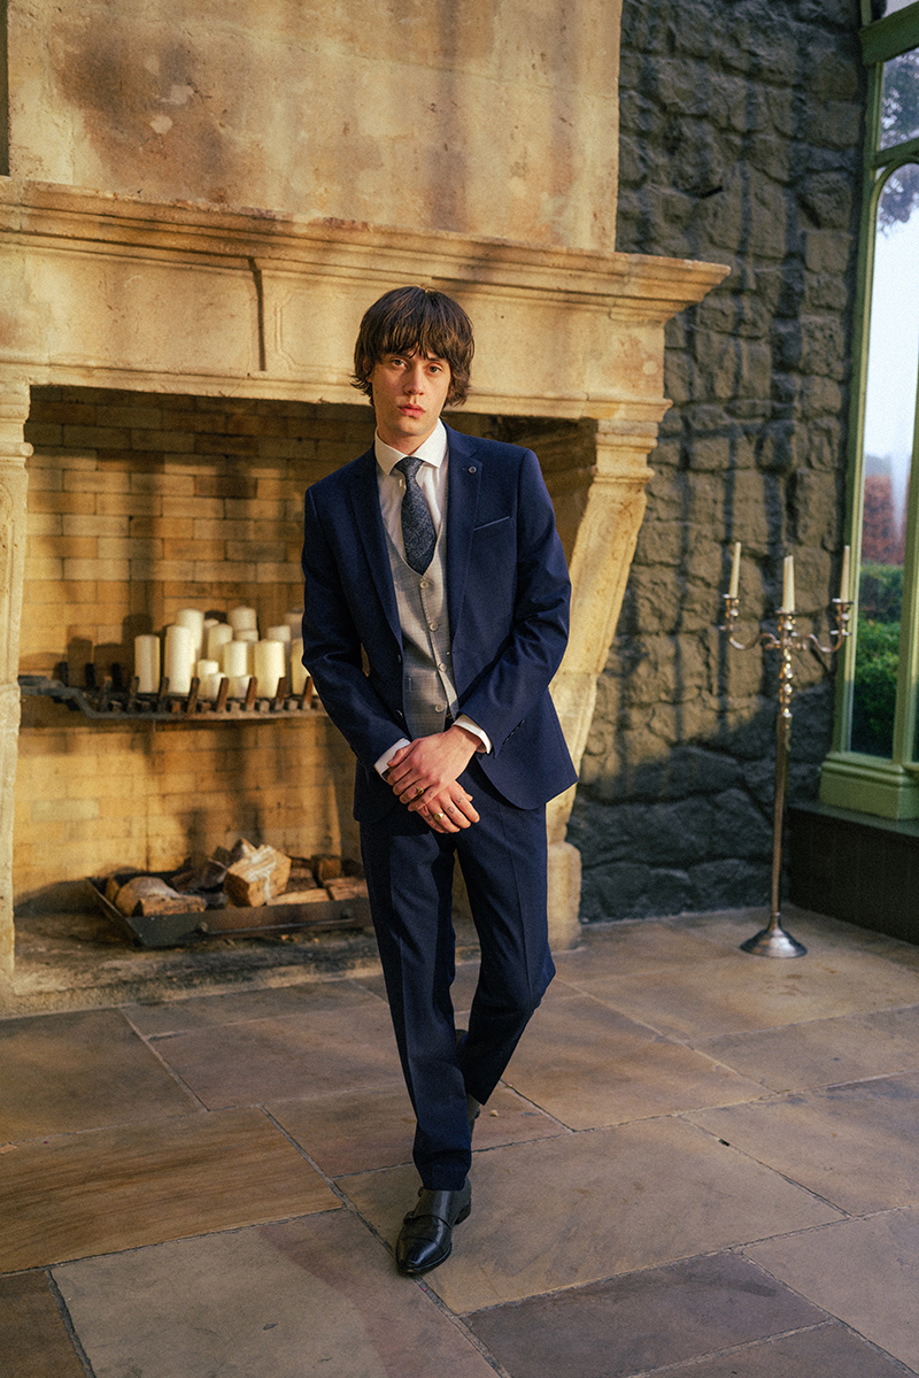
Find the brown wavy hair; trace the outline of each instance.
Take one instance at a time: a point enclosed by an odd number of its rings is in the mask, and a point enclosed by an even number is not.
[[[416,286],[407,286],[389,291],[368,308],[362,320],[355,348],[352,385],[372,399],[371,375],[376,364],[389,354],[410,354],[419,349],[422,354],[444,359],[451,368],[451,384],[445,405],[458,405],[466,401],[474,348],[472,324],[464,310],[453,299],[438,291]]]

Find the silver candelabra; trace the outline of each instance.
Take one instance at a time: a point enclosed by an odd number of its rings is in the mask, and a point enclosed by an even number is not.
[[[722,597],[725,607],[725,622],[717,629],[726,633],[730,644],[735,650],[748,651],[759,645],[781,652],[778,693],[779,709],[776,721],[776,749],[771,896],[771,912],[768,925],[742,944],[740,949],[756,955],[778,958],[798,957],[806,954],[806,948],[792,937],[781,925],[780,896],[784,812],[787,793],[792,716],[791,707],[793,679],[792,653],[813,647],[826,656],[837,653],[848,635],[852,601],[847,597],[849,581],[849,547],[844,552],[841,595],[831,601],[830,645],[824,646],[815,633],[806,635],[795,631],[794,565],[792,556],[785,559],[782,607],[777,610],[778,634],[762,629],[747,645],[735,639],[734,632],[739,613],[738,579],[741,546],[738,542],[735,546],[730,591]]]

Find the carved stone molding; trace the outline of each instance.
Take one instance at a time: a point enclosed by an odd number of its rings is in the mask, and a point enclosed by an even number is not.
[[[14,941],[12,879],[13,804],[20,717],[20,694],[17,682],[27,519],[27,477],[24,465],[33,448],[23,441],[23,427],[29,411],[29,386],[0,378],[0,976],[12,973]]]

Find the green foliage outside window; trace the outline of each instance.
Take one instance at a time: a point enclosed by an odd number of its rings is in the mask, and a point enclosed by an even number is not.
[[[904,567],[865,561],[861,568],[859,614],[855,671],[852,734],[852,749],[880,756],[890,755],[896,700]]]

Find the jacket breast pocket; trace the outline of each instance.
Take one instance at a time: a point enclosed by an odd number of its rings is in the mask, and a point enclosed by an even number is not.
[[[505,516],[496,520],[482,524],[473,528],[472,534],[473,538],[485,537],[495,534],[500,534],[503,528],[507,527],[511,520],[510,516]]]

